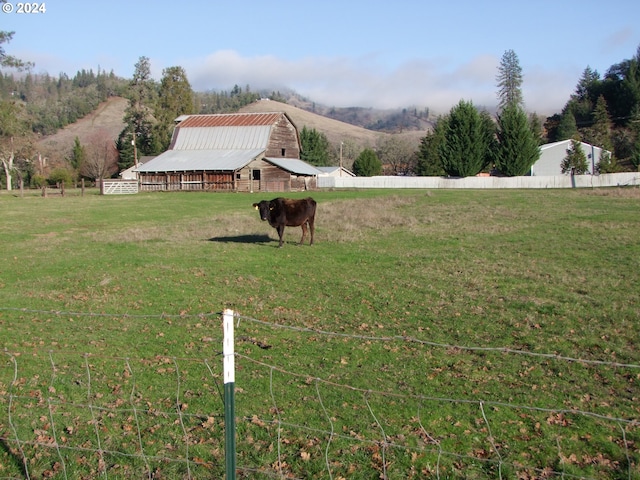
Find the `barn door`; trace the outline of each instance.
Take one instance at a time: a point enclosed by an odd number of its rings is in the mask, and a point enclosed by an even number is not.
[[[261,191],[261,171],[257,169],[255,169],[251,171],[251,190],[254,191]]]

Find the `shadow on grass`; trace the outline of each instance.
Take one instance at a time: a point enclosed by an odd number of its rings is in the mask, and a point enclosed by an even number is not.
[[[22,475],[26,478],[28,478],[28,473],[24,463],[21,459],[20,456],[15,453],[3,438],[0,442],[0,449],[6,452],[7,455],[12,461],[21,471]]]
[[[274,241],[269,235],[263,234],[249,234],[247,235],[224,236],[212,237],[207,240],[213,242],[228,243],[268,243]]]

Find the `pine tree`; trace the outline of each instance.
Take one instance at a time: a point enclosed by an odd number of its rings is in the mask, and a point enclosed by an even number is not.
[[[573,98],[581,101],[585,100],[590,101],[593,95],[600,87],[600,74],[595,70],[591,69],[588,65],[583,72],[581,78],[578,83]]]
[[[432,131],[422,138],[418,153],[418,157],[416,171],[417,174],[423,176],[443,176],[445,173],[439,153],[440,146],[444,139],[444,128],[446,124],[446,118],[440,118],[436,123]]]
[[[12,40],[14,33],[16,32],[0,31],[0,67],[14,68],[20,71],[23,70],[27,70],[33,67],[35,65],[31,62],[26,62],[19,59],[11,55],[7,55],[1,44],[8,43]]]
[[[324,133],[318,132],[315,128],[309,129],[304,125],[300,135],[301,146],[302,150],[301,155],[301,159],[315,166],[325,166],[329,165],[329,143],[327,138]]]
[[[71,165],[74,170],[79,171],[86,158],[86,150],[84,146],[80,142],[79,138],[76,136],[74,140],[74,144],[71,155],[70,160]]]
[[[498,117],[497,144],[494,157],[496,168],[502,173],[508,176],[519,176],[527,174],[540,155],[540,150],[536,136],[533,132],[526,114],[522,108],[514,104],[506,106]]]
[[[366,148],[359,155],[354,162],[353,167],[353,172],[358,176],[370,177],[371,176],[380,175],[382,171],[382,165],[376,153],[371,148]]]
[[[157,95],[155,83],[151,77],[149,58],[142,56],[136,64],[134,75],[129,87],[129,104],[125,112],[124,121],[126,125],[120,134],[117,143],[120,156],[119,166],[122,170],[134,165],[134,151],[137,152],[138,157],[142,155],[155,155],[162,151],[157,138],[154,138],[154,121],[153,113]],[[132,146],[135,141],[135,150]]]
[[[608,113],[607,106],[604,96],[600,95],[598,98],[593,114],[593,120],[594,122],[591,128],[591,136],[590,140],[592,144],[607,150],[611,151],[613,148],[611,137],[612,124]]]
[[[181,115],[191,114],[195,113],[194,95],[185,71],[182,67],[174,66],[163,70],[163,76],[161,80],[159,91],[158,100],[155,111],[155,117],[157,120],[155,127],[155,135],[161,151],[167,150],[169,146],[175,125],[175,119]]]
[[[485,112],[479,113],[472,103],[461,100],[458,105],[452,108],[443,126],[443,138],[439,146],[438,151],[445,173],[450,176],[461,177],[476,175],[490,163],[495,129],[491,117]]]
[[[581,175],[588,172],[588,164],[586,155],[582,149],[580,140],[573,138],[570,147],[567,151],[567,156],[561,161],[561,169],[562,173],[570,173],[573,175]]]
[[[632,113],[630,121],[630,130],[633,137],[633,142],[631,146],[631,153],[630,158],[631,162],[636,169],[636,170],[640,170],[640,104],[636,106]]]
[[[519,59],[513,50],[508,50],[503,54],[499,68],[499,72],[497,78],[499,91],[498,96],[499,101],[498,106],[501,111],[509,105],[524,106],[523,96],[521,88],[523,82],[522,69],[519,63]]]
[[[575,117],[570,109],[566,108],[563,112],[558,125],[556,133],[556,140],[559,141],[570,139],[574,137],[578,134],[578,131],[576,122]]]

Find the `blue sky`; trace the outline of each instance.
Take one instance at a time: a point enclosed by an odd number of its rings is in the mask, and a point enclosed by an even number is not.
[[[496,105],[496,77],[500,60],[506,50],[515,50],[523,70],[523,92],[527,109],[543,114],[557,113],[564,106],[587,65],[603,74],[612,65],[634,56],[640,43],[640,2],[633,0],[598,0],[464,1],[397,0],[393,2],[351,0],[312,2],[281,0],[260,1],[122,0],[91,2],[84,0],[50,0],[45,2],[46,13],[16,14],[17,2],[10,0],[14,13],[0,13],[0,30],[16,31],[12,42],[4,46],[7,53],[36,63],[33,71],[57,76],[61,71],[72,77],[79,69],[112,70],[118,75],[130,78],[141,55],[150,58],[153,76],[160,80],[163,68],[182,65],[194,90],[229,90],[235,85],[274,89],[288,87],[318,103],[341,107],[352,106],[387,108],[418,106],[445,113],[461,99],[488,106]]]

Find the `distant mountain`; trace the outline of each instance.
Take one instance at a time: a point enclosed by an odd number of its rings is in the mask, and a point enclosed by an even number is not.
[[[428,108],[413,107],[393,109],[379,109],[360,107],[331,107],[319,104],[304,98],[291,91],[286,97],[286,103],[297,107],[303,110],[336,120],[353,125],[359,126],[370,130],[396,134],[408,131],[428,131],[433,127],[435,119]]]
[[[393,134],[369,129],[350,123],[331,118],[321,114],[312,112],[291,104],[263,99],[243,107],[240,111],[251,113],[283,111],[288,115],[299,130],[305,126],[325,134],[330,143],[335,146],[343,142],[349,141],[363,149],[367,147],[375,147],[378,143],[391,135],[399,136],[418,147],[420,139],[425,136],[430,126],[422,130],[409,130]]]

